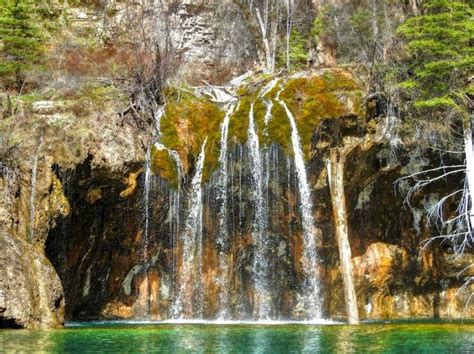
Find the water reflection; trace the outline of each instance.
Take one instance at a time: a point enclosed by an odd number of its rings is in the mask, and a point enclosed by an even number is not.
[[[304,353],[319,353],[323,352],[323,348],[321,348],[321,337],[322,333],[321,329],[317,328],[313,329],[309,329],[303,332],[302,345],[301,352]]]
[[[390,325],[374,324],[355,327],[340,325],[317,326],[296,324],[284,325],[223,325],[185,324],[113,325],[71,328],[60,330],[48,331],[0,330],[0,351],[11,352],[137,352],[250,353],[317,353],[386,352],[463,352],[474,348],[474,324],[408,324]]]

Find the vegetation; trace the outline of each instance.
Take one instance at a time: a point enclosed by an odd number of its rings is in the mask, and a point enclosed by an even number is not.
[[[0,75],[11,80],[6,81],[8,87],[10,85],[20,91],[24,85],[26,78],[26,74],[36,66],[42,62],[42,55],[43,49],[41,31],[37,24],[37,8],[35,1],[27,0],[0,0]]]
[[[472,21],[474,14],[473,8],[469,4],[460,1],[432,0],[426,4],[427,15],[410,18],[397,30],[406,40],[407,55],[405,59],[406,69],[405,79],[400,85],[413,106],[424,116],[428,113],[431,119],[445,119],[446,115],[467,116],[467,95],[472,88],[467,83],[474,67],[474,50],[471,43],[474,38],[474,25]]]
[[[179,100],[168,102],[166,106],[166,112],[161,121],[161,142],[167,147],[173,150],[177,151],[183,163],[184,172],[187,173],[191,165],[191,161],[196,161],[201,150],[201,147],[207,136],[206,155],[203,178],[207,180],[210,171],[214,170],[217,165],[219,150],[220,131],[219,127],[225,114],[215,104],[208,99],[204,97],[199,98],[192,95],[187,95]]]
[[[454,181],[455,190],[436,205],[430,213],[439,217],[442,227],[450,232],[441,235],[458,254],[474,245],[474,162],[472,151],[473,66],[474,12],[470,1],[431,0],[402,2],[411,5],[400,8],[400,2],[392,0],[332,2],[318,8],[307,17],[303,12],[311,4],[324,2],[288,0],[237,1],[247,10],[246,17],[254,31],[264,75],[257,74],[237,91],[238,105],[230,118],[229,144],[246,144],[248,137],[249,112],[253,110],[260,146],[264,149],[276,143],[289,155],[293,154],[289,119],[279,100],[283,100],[294,115],[306,160],[311,159],[314,152],[313,137],[325,120],[335,121],[347,117],[362,117],[364,104],[375,96],[378,119],[387,116],[396,120],[398,136],[409,150],[403,157],[418,162],[436,154],[443,162],[441,166],[415,172],[407,177],[415,182],[409,194],[437,181],[451,182],[448,175],[466,175],[465,183],[459,178]],[[33,148],[36,143],[28,133],[48,138],[48,150],[67,157],[66,161],[82,161],[95,150],[90,141],[113,142],[125,124],[136,124],[144,134],[137,134],[145,148],[151,147],[151,170],[176,188],[179,184],[175,155],[171,155],[171,149],[177,153],[187,176],[192,176],[203,143],[207,140],[203,182],[218,168],[221,125],[225,114],[223,106],[183,85],[178,89],[168,86],[170,76],[178,72],[180,53],[173,45],[168,21],[182,4],[176,0],[165,11],[152,2],[120,1],[122,23],[108,33],[98,35],[89,28],[59,35],[55,43],[45,43],[54,28],[47,19],[49,13],[34,0],[0,0],[0,76],[7,91],[20,91],[14,99],[8,97],[8,106],[23,103],[26,113],[16,117],[11,114],[0,122],[2,132],[15,128],[15,134],[7,134],[0,152],[2,163],[12,146],[27,143]],[[344,201],[344,157],[337,154],[343,142],[325,147],[339,172],[327,174],[339,181],[332,191],[334,200]],[[287,75],[307,67],[309,59],[317,68],[348,64],[359,74],[366,86],[365,91],[347,70],[325,69],[306,75]],[[44,68],[52,80],[37,90],[23,90],[25,83],[38,68]],[[106,17],[108,1],[90,0],[74,0],[68,5],[87,6]],[[43,99],[62,100],[43,115],[27,112],[36,102]],[[295,212],[288,221],[298,229],[298,210],[292,206],[300,197],[288,187],[286,198]],[[127,178],[128,187],[119,194],[124,197],[136,192],[138,175],[144,170],[137,170]],[[64,188],[54,175],[51,204],[60,204],[58,193]],[[94,187],[86,196],[91,205],[102,198],[102,190]],[[264,98],[260,96],[263,87],[276,77],[281,80]],[[103,112],[110,114],[110,107],[121,107],[115,118],[104,124]],[[346,209],[333,201],[332,205],[347,225]],[[374,158],[373,168],[378,173],[386,173]],[[346,249],[350,251],[347,230],[343,230]],[[339,258],[351,265],[350,252]],[[163,25],[163,31],[151,31],[157,24]],[[364,140],[351,136],[354,146]],[[277,76],[271,73],[280,69],[288,71]],[[164,116],[158,115],[166,103]],[[321,173],[318,187],[326,176]],[[90,116],[97,120],[93,125]]]
[[[303,150],[307,158],[310,156],[312,135],[318,128],[322,119],[344,117],[362,114],[362,94],[359,87],[347,73],[333,70],[335,71],[326,71],[324,75],[308,78],[299,78],[291,80],[287,83],[281,94],[281,98],[285,101],[295,117],[301,137]],[[352,107],[347,106],[341,101],[340,97],[345,95],[353,102]]]
[[[287,54],[283,47],[280,51],[280,55],[279,62],[281,66],[285,65],[287,59],[285,55],[288,55],[288,60],[291,65],[291,70],[295,71],[303,68],[307,66],[308,58],[308,46],[304,38],[299,30],[293,27],[289,39],[289,51]]]
[[[328,70],[321,75],[292,79],[283,83],[283,87],[279,84],[262,98],[260,95],[262,87],[270,81],[271,77],[267,77],[256,87],[240,89],[237,108],[230,117],[228,141],[232,144],[246,144],[247,140],[250,108],[253,104],[255,122],[261,147],[266,148],[277,142],[289,155],[293,154],[291,143],[291,127],[285,111],[275,98],[280,90],[280,96],[288,105],[295,117],[301,137],[303,149],[307,158],[311,157],[311,141],[313,133],[319,126],[322,120],[362,114],[361,92],[358,85],[347,72],[339,70]],[[206,155],[203,177],[205,181],[217,168],[220,145],[220,129],[224,116],[224,111],[206,96],[197,97],[186,89],[181,90],[169,88],[165,90],[167,101],[165,114],[161,120],[161,141],[167,148],[177,151],[183,164],[184,172],[187,174],[200,153],[202,144],[207,136]],[[153,171],[176,185],[176,166],[166,149],[154,150],[152,151]],[[271,107],[271,118],[265,123],[268,107]],[[352,105],[345,105],[350,101]]]

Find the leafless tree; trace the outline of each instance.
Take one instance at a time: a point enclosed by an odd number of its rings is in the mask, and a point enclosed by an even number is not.
[[[126,29],[123,35],[125,41],[129,43],[134,60],[134,65],[131,69],[131,75],[133,79],[129,88],[129,107],[120,113],[123,115],[129,113],[133,116],[140,128],[145,128],[150,124],[156,128],[155,122],[158,118],[160,107],[163,103],[162,90],[172,72],[177,70],[180,62],[180,54],[172,40],[171,35],[172,30],[171,18],[180,6],[180,0],[167,1],[163,0],[141,0],[139,1],[130,1],[126,3],[125,15],[123,19]]]
[[[251,25],[259,35],[264,54],[264,58],[261,58],[264,65],[265,71],[272,73],[275,69],[276,56],[279,37],[279,26],[282,19],[285,0],[236,0],[236,3],[243,8],[245,14],[246,13]]]
[[[470,122],[465,122],[459,134],[454,133],[454,137],[449,143],[449,151],[446,144],[439,144],[440,140],[439,136],[434,138],[427,137],[428,130],[420,128],[416,135],[420,137],[419,142],[427,138],[434,142],[428,148],[448,160],[449,162],[445,164],[442,158],[440,166],[417,171],[405,176],[397,181],[399,185],[403,182],[409,182],[410,186],[407,191],[406,200],[410,207],[411,199],[414,194],[424,188],[435,183],[446,180],[453,177],[462,178],[464,182],[446,195],[441,197],[428,211],[428,220],[440,226],[441,233],[424,241],[425,247],[435,240],[441,240],[449,243],[456,255],[461,255],[468,249],[474,246],[474,158],[472,140],[472,117]],[[448,213],[447,204],[454,201],[457,206],[455,213]],[[438,139],[438,144],[434,143]],[[459,161],[454,163],[451,161]]]

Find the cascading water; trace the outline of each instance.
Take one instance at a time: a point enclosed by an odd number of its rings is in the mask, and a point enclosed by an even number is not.
[[[145,248],[144,251],[145,257],[147,253],[150,221],[150,196],[151,174],[151,155],[149,147],[146,153],[145,164],[144,171],[145,169],[144,190],[144,234],[143,236]]]
[[[173,281],[177,280],[175,276],[177,273],[177,258],[175,250],[177,250],[180,227],[181,203],[181,199],[182,195],[181,190],[181,183],[184,177],[183,167],[181,161],[177,152],[173,150],[168,149],[168,152],[175,163],[177,171],[177,175],[178,179],[177,188],[169,190],[169,213],[170,227],[172,254],[172,260],[171,264],[173,277]],[[173,282],[172,286],[175,291],[177,284]]]
[[[254,316],[258,319],[270,319],[272,308],[269,284],[269,267],[267,255],[268,251],[268,242],[267,211],[263,188],[264,181],[262,159],[260,152],[258,136],[255,128],[254,117],[254,104],[252,103],[249,114],[248,141],[248,145],[252,175],[252,198],[254,202],[254,217],[252,227],[252,233],[255,250],[254,249],[253,276],[255,285],[254,306]]]
[[[218,188],[217,197],[220,209],[219,214],[219,227],[217,241],[217,245],[219,249],[218,261],[219,263],[219,271],[218,284],[220,288],[219,299],[219,306],[218,319],[228,319],[230,311],[229,307],[230,303],[230,291],[229,262],[227,255],[227,251],[229,240],[227,207],[228,208],[227,192],[228,186],[228,177],[227,164],[228,158],[227,143],[230,117],[235,107],[232,103],[227,109],[221,128],[220,153],[219,157]]]
[[[153,112],[154,126],[157,137],[160,138],[161,132],[161,120],[165,113],[165,105],[161,106],[159,106],[153,109]]]
[[[150,201],[151,179],[152,174],[151,169],[151,153],[148,147],[146,154],[144,170],[145,170],[144,187],[144,220],[143,243],[143,250],[142,260],[145,264],[148,260],[149,237],[150,227]],[[146,294],[142,294],[147,300],[147,307],[145,310],[145,317],[148,317],[150,310],[150,287],[148,275],[146,271],[145,276],[145,284]]]
[[[266,112],[264,117],[264,121],[266,127],[267,126],[272,116],[273,101],[269,100],[271,101],[266,101]]]
[[[43,137],[40,137],[40,142],[37,149],[34,159],[32,169],[31,183],[30,202],[30,207],[29,234],[29,238],[30,242],[34,241],[34,228],[36,208],[35,204],[36,192],[37,173],[39,154],[43,144]]]
[[[186,221],[185,228],[181,236],[181,250],[182,255],[180,265],[177,270],[178,276],[178,282],[174,302],[171,309],[171,316],[175,319],[198,318],[202,318],[202,289],[201,285],[202,259],[202,179],[205,157],[205,148],[207,141],[207,137],[202,145],[200,154],[197,161],[196,167],[196,171],[191,183],[191,194],[189,200],[188,208],[189,212]]]
[[[321,317],[320,294],[319,277],[317,272],[318,262],[318,257],[316,243],[316,237],[314,227],[314,220],[312,214],[312,203],[311,194],[307,178],[306,168],[304,162],[304,157],[295,120],[291,112],[284,101],[277,100],[284,109],[287,115],[291,125],[291,140],[294,152],[295,165],[300,197],[300,205],[302,217],[303,239],[303,269],[305,273],[306,283],[303,289],[302,299],[307,313],[310,319],[317,319]]]
[[[321,316],[318,258],[312,209],[311,193],[305,167],[302,148],[295,120],[288,107],[279,97],[284,88],[276,78],[263,87],[257,99],[264,103],[257,108],[255,101],[244,114],[248,115],[247,144],[235,143],[234,129],[240,129],[241,109],[232,88],[207,87],[200,89],[198,97],[208,96],[211,101],[224,108],[225,113],[220,125],[220,142],[213,136],[203,142],[189,187],[186,178],[179,153],[162,144],[160,128],[164,108],[154,110],[156,134],[155,150],[166,150],[176,166],[178,182],[174,188],[159,176],[155,177],[164,190],[157,190],[151,168],[150,148],[147,152],[144,171],[144,255],[142,271],[152,267],[159,275],[158,284],[153,280],[154,288],[147,287],[149,303],[145,316],[168,316],[175,320],[197,320],[214,317],[219,320],[239,320],[251,318],[261,321],[283,318],[319,320]],[[280,106],[286,113],[291,131],[290,144],[294,152],[294,159],[287,155],[284,148],[276,143],[262,147],[258,137],[261,132],[265,141],[270,139],[272,114],[281,112]],[[202,183],[206,146],[211,154],[207,158],[216,162],[217,170],[205,187]],[[293,260],[303,264],[303,280],[294,286],[288,296],[289,277],[295,275]],[[295,222],[297,213],[301,215],[302,227],[302,252],[297,251],[299,234]],[[152,214],[150,210],[157,210],[163,206],[150,203],[167,203],[167,217]],[[163,240],[167,240],[154,255],[149,254],[148,240],[153,240],[153,249]],[[204,237],[206,248],[209,241],[215,241],[214,249],[207,250],[203,259]],[[159,256],[168,266],[163,269],[155,262]],[[163,311],[151,299],[161,298]],[[144,305],[144,289],[141,285],[140,300]],[[127,295],[131,295],[131,287],[127,285]],[[257,128],[257,121],[264,123]]]

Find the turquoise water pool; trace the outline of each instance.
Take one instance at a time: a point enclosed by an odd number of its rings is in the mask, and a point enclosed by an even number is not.
[[[223,353],[345,353],[349,352],[414,353],[463,353],[474,352],[474,323],[405,323],[391,324],[377,323],[365,324],[358,327],[343,325],[277,324],[220,324],[122,323],[74,323],[63,329],[43,331],[15,330],[0,330],[0,351],[5,352],[153,352],[166,353],[170,352]]]

